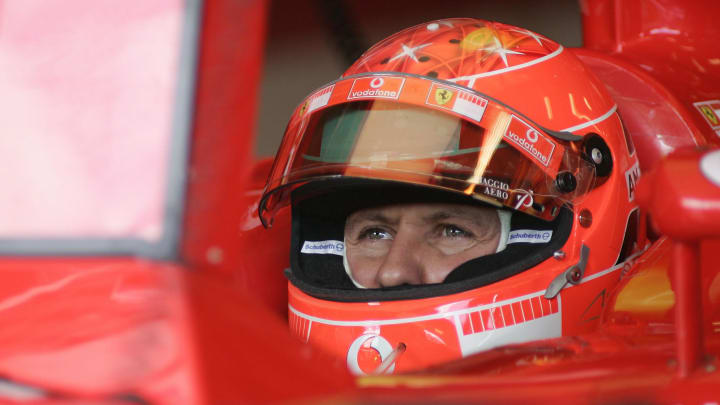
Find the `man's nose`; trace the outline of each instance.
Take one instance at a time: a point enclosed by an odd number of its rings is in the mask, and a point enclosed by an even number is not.
[[[396,286],[404,284],[421,284],[425,282],[423,279],[425,272],[424,264],[422,260],[423,253],[420,241],[415,237],[409,233],[397,233],[387,254],[376,275],[378,284],[382,287],[387,287]]]

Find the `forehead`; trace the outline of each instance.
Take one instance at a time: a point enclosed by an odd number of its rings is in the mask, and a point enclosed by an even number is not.
[[[365,221],[363,220],[376,221],[386,221],[393,222],[404,219],[441,220],[447,218],[465,218],[477,221],[482,221],[486,218],[494,214],[495,209],[493,208],[467,204],[447,203],[410,203],[408,204],[393,204],[362,209],[351,214],[348,218],[348,222]]]

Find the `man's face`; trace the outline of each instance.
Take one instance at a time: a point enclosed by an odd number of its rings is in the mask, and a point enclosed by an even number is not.
[[[500,222],[495,209],[459,204],[420,203],[391,205],[360,210],[348,216],[345,227],[346,255],[354,280],[365,288],[377,288],[408,284],[440,283],[455,268],[466,261],[496,252],[500,237]]]

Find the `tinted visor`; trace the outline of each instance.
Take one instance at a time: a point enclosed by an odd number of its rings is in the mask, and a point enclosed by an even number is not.
[[[309,181],[344,177],[386,180],[427,186],[461,193],[496,206],[503,206],[547,220],[555,218],[563,204],[576,203],[594,184],[594,167],[576,152],[579,146],[567,141],[558,140],[508,107],[469,90],[424,78],[396,75],[375,75],[339,81],[313,94],[300,106],[291,120],[275,161],[260,207],[261,220],[269,225],[276,210],[287,204],[291,188]]]

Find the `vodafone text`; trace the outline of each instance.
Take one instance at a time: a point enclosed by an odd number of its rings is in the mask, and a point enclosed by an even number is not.
[[[509,129],[507,136],[517,144],[521,146],[544,164],[547,165],[549,161],[549,156],[545,155],[541,152],[534,146],[533,142],[528,141],[528,139],[536,141],[538,137],[537,132],[531,129],[528,129],[526,137],[521,136]]]
[[[398,96],[396,91],[390,91],[378,89],[367,89],[362,91],[352,91],[349,98],[374,97],[395,98]]]

